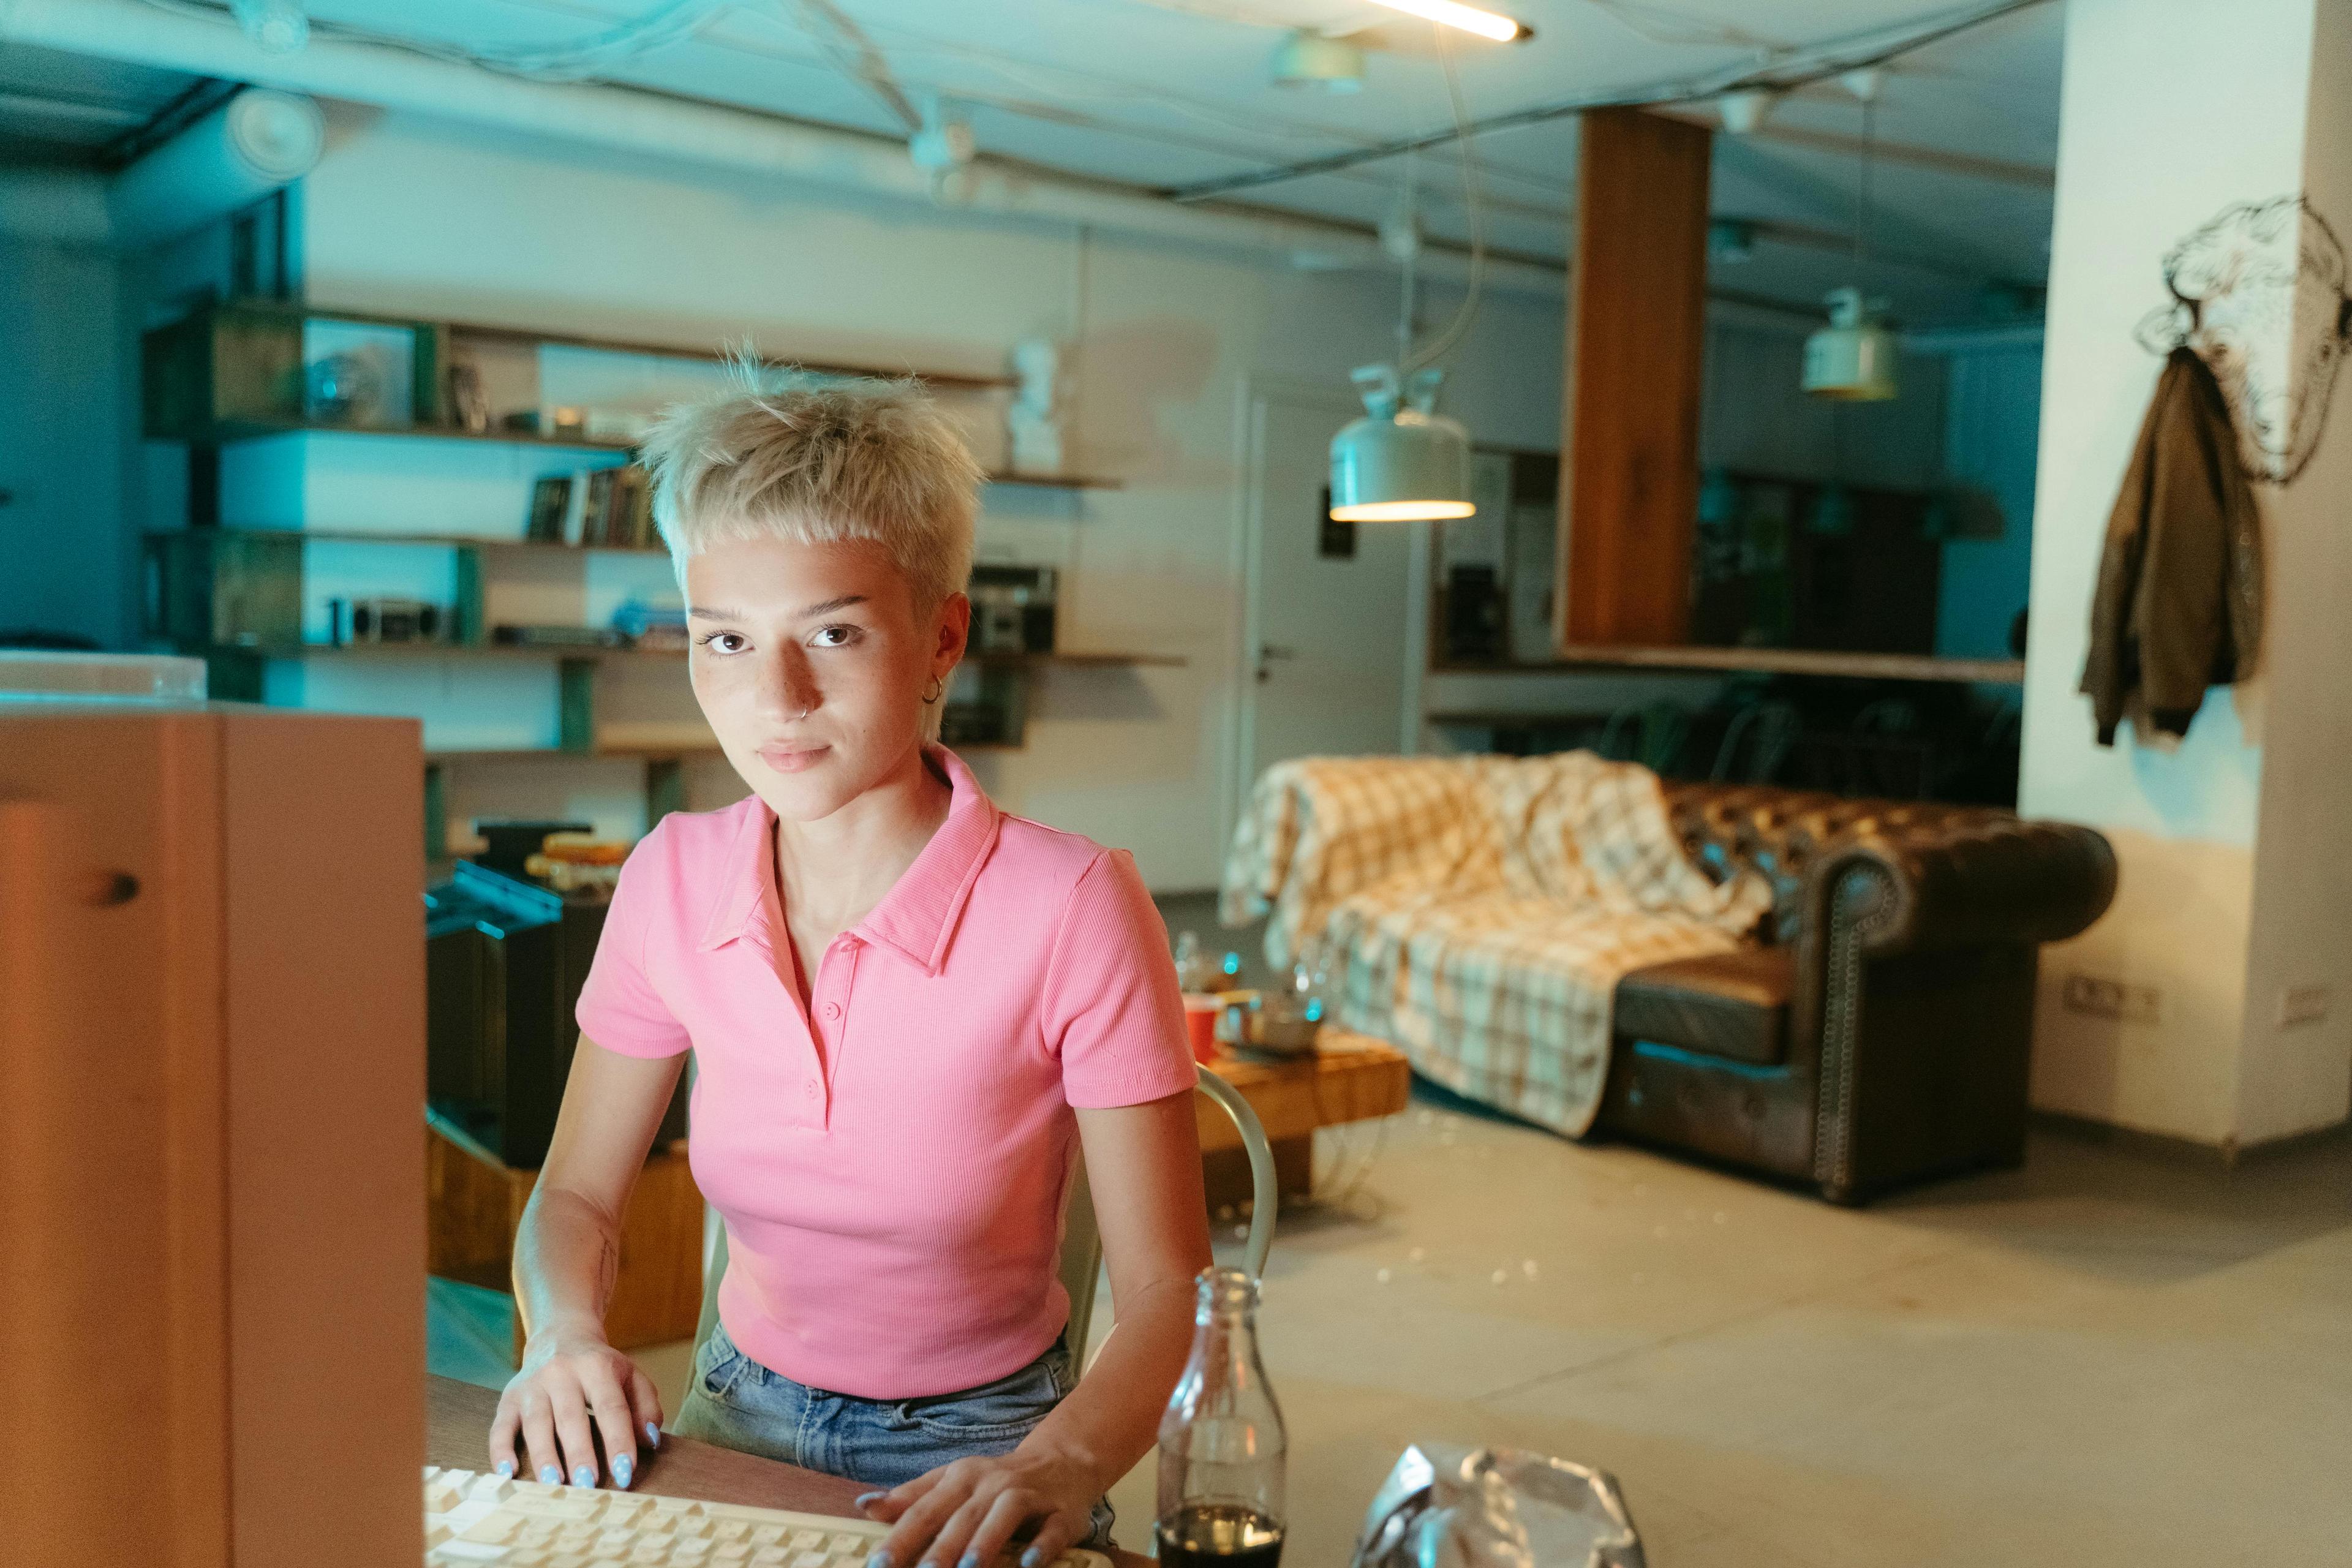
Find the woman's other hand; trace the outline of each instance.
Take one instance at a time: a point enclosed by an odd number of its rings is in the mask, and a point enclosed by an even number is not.
[[[601,1438],[610,1480],[615,1487],[628,1489],[636,1474],[640,1447],[658,1447],[662,1414],[657,1390],[644,1371],[593,1331],[572,1331],[535,1335],[527,1345],[520,1368],[502,1393],[489,1435],[490,1459],[499,1476],[530,1475],[545,1483],[594,1487],[600,1476],[596,1438]]]
[[[1016,1538],[1026,1534],[1029,1543],[1018,1553],[1022,1568],[1041,1568],[1091,1531],[1093,1505],[1103,1490],[1090,1466],[1053,1453],[1015,1451],[1008,1455],[958,1459],[893,1489],[857,1500],[866,1517],[895,1525],[869,1562],[870,1568],[982,1568],[1005,1554]]]

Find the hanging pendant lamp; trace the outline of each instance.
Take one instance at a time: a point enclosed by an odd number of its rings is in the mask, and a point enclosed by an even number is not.
[[[1831,321],[1806,339],[1801,384],[1807,394],[1838,401],[1883,401],[1897,396],[1897,343],[1883,318],[1884,302],[1866,299],[1863,288],[1867,262],[1867,233],[1871,211],[1875,100],[1882,81],[1878,71],[1850,72],[1846,85],[1863,100],[1864,128],[1853,241],[1853,284],[1832,290],[1826,299]]]
[[[1440,521],[1472,517],[1469,433],[1462,424],[1435,412],[1444,371],[1431,363],[1461,341],[1476,311],[1484,249],[1476,166],[1451,47],[1440,27],[1435,39],[1455,120],[1471,252],[1468,289],[1451,325],[1421,351],[1413,348],[1413,310],[1420,232],[1413,212],[1413,163],[1409,153],[1401,209],[1381,226],[1382,247],[1402,265],[1402,292],[1395,363],[1359,367],[1350,375],[1365,403],[1366,415],[1342,428],[1329,444],[1329,518],[1341,522]]]
[[[1362,366],[1352,374],[1366,402],[1366,415],[1344,427],[1330,443],[1330,518],[1346,522],[1429,521],[1467,518],[1476,511],[1470,497],[1470,443],[1467,430],[1458,422],[1435,412],[1434,401],[1444,372],[1432,368],[1416,373],[1408,387],[1400,390],[1393,366]]]

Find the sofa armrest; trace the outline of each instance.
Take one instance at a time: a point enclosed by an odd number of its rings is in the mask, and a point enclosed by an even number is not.
[[[2038,944],[2079,934],[2104,912],[2115,893],[2116,871],[2112,849],[2103,836],[2081,826],[1973,814],[1867,819],[1821,846],[1806,868],[1801,889],[1796,984],[1791,1001],[1792,1046],[1805,1054],[1819,1037],[1835,990],[1853,979],[1832,972],[1867,958],[1970,946]]]
[[[1969,1054],[1937,1026],[1949,1008],[1901,1024],[1871,1026],[1866,1014],[1905,1011],[1895,997],[1934,973],[1973,964],[2016,970],[2000,993],[2013,999],[2018,1016],[1989,1034],[2012,1045],[2015,1099],[2023,1103],[2034,948],[2083,931],[2105,910],[2116,890],[2116,861],[2106,839],[2088,828],[1990,815],[1861,825],[1825,847],[1806,872],[1790,1020],[1792,1058],[1811,1066],[1816,1077],[1815,1178],[1832,1201],[1855,1201],[1880,1179],[1870,1155],[1858,1156],[1857,1098],[1907,1081],[1928,1099]],[[1895,1058],[1865,1068],[1864,1056],[1895,1046]]]
[[[2116,869],[2113,850],[2101,834],[2073,825],[1987,816],[1865,827],[1825,847],[1809,870],[1804,894],[1805,927],[1809,938],[1840,917],[1853,919],[1864,952],[1874,955],[1975,945],[2047,942],[2077,935],[2105,912],[2116,891]]]

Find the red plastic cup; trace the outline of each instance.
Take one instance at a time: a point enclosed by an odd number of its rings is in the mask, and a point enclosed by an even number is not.
[[[1187,993],[1183,997],[1190,1044],[1196,1061],[1203,1065],[1217,1060],[1218,1049],[1214,1030],[1223,1005],[1219,998],[1211,994]]]

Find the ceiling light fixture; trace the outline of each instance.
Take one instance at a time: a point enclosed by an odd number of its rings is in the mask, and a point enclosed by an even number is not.
[[[1276,46],[1269,63],[1269,77],[1275,86],[1315,89],[1331,93],[1353,93],[1363,87],[1365,65],[1362,48],[1351,39],[1329,37],[1307,30],[1294,31]]]
[[[1522,41],[1533,36],[1533,28],[1509,16],[1452,0],[1374,0],[1375,4],[1497,42],[1507,43]]]
[[[1767,89],[1750,88],[1723,93],[1716,101],[1721,125],[1727,133],[1743,136],[1753,133],[1761,127],[1777,105],[1778,95]]]
[[[1464,519],[1476,512],[1470,497],[1469,434],[1460,423],[1435,412],[1435,401],[1444,373],[1434,366],[1420,370],[1401,386],[1395,367],[1372,364],[1351,373],[1366,405],[1366,416],[1345,426],[1330,442],[1330,518],[1345,523]]]
[[[300,50],[307,41],[310,30],[307,16],[298,0],[230,0],[229,7],[241,28],[251,40],[267,53],[283,55]]]
[[[927,100],[920,112],[920,126],[908,141],[908,154],[915,167],[928,177],[934,202],[957,205],[971,200],[977,182],[971,165],[976,155],[976,138],[961,107],[950,104],[934,96]]]

